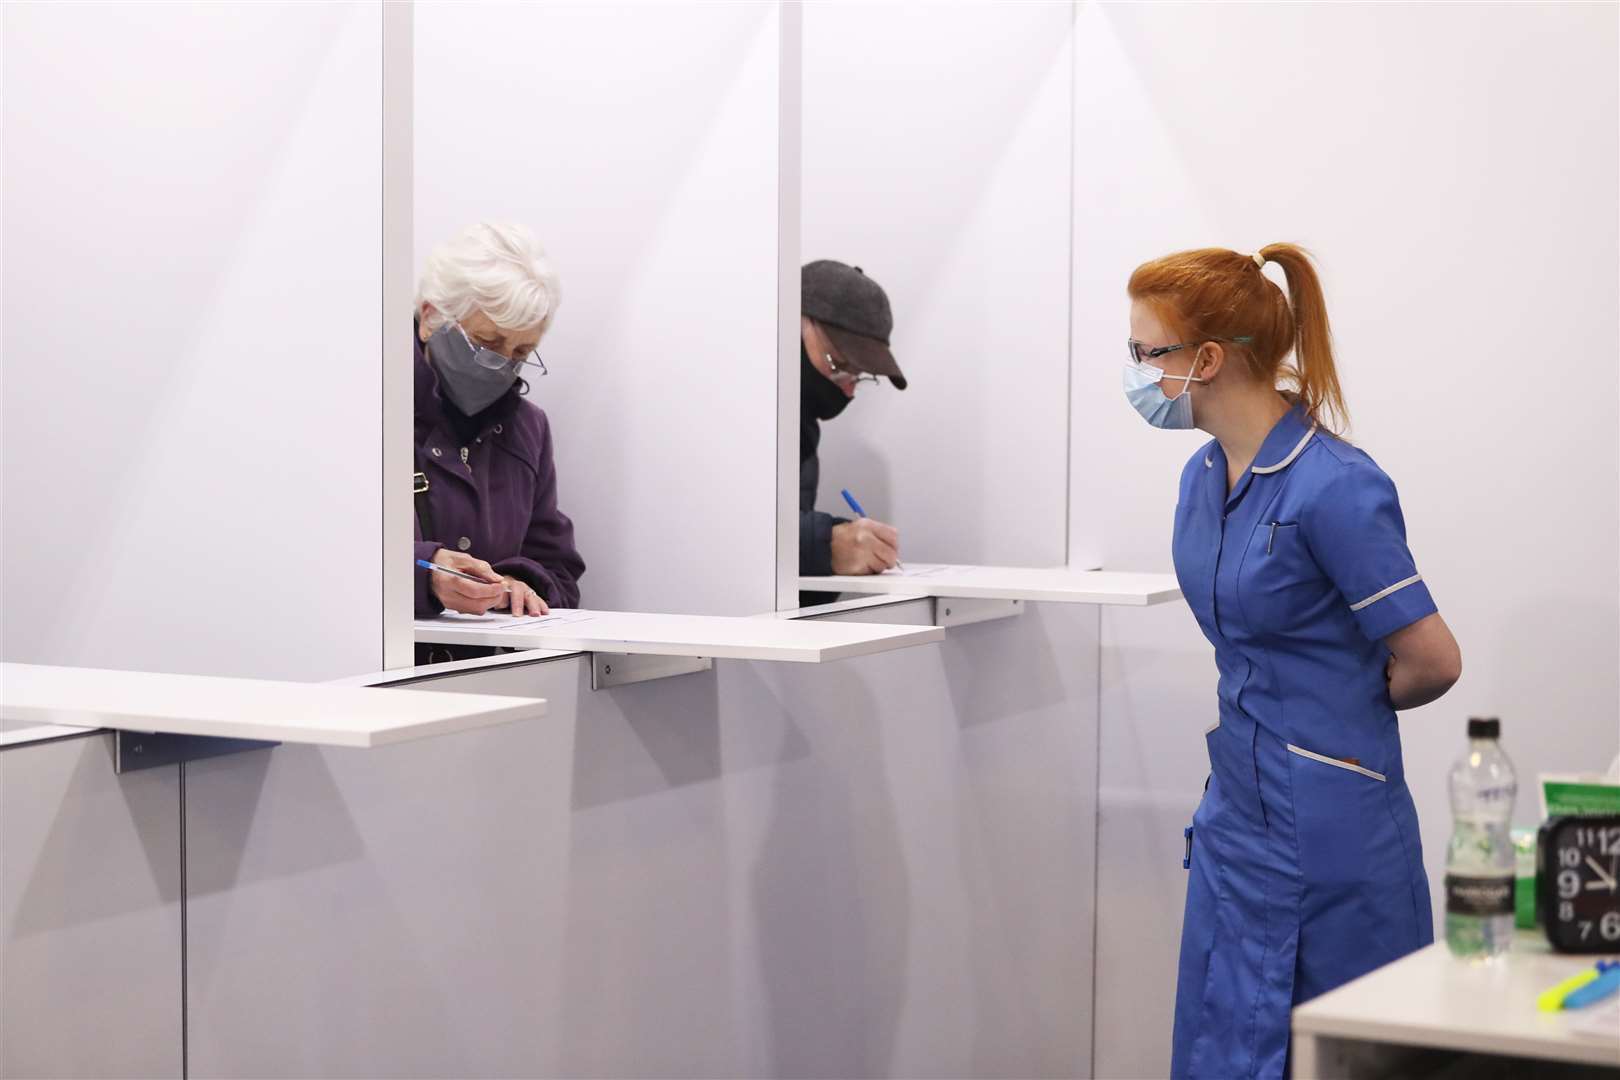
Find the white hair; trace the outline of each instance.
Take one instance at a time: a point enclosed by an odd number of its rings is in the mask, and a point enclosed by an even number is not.
[[[425,261],[415,303],[430,334],[449,320],[461,321],[476,309],[504,330],[523,330],[538,326],[542,335],[548,330],[560,299],[560,280],[554,265],[528,229],[518,224],[481,222],[467,227],[434,250]],[[424,303],[432,306],[433,312],[421,312]]]

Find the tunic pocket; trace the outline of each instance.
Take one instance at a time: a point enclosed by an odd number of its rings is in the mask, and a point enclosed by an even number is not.
[[[1341,888],[1405,879],[1407,869],[1403,845],[1388,808],[1386,775],[1355,762],[1288,744],[1286,748],[1293,763],[1293,795],[1299,856],[1307,887]]]
[[[1239,601],[1246,622],[1252,629],[1272,633],[1284,633],[1311,623],[1332,587],[1311,555],[1299,522],[1274,519],[1260,521],[1249,535],[1239,575],[1238,589]]]

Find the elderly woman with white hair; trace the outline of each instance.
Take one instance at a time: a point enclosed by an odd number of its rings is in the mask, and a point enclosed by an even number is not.
[[[467,228],[429,255],[417,294],[415,355],[416,557],[466,576],[416,569],[416,615],[434,615],[444,609],[475,614],[502,608],[515,614],[542,615],[552,606],[577,607],[584,564],[575,547],[572,522],[559,511],[551,430],[545,413],[525,398],[530,385],[520,376],[546,374],[536,348],[552,322],[560,298],[557,272],[529,231],[520,225],[480,223]]]

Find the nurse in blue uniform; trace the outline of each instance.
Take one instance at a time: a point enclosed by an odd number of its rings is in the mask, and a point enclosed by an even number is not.
[[[1396,486],[1368,454],[1333,433],[1347,421],[1319,280],[1304,250],[1278,243],[1251,255],[1216,248],[1185,252],[1139,266],[1130,279],[1132,341],[1124,375],[1127,399],[1156,428],[1198,428],[1214,437],[1190,458],[1181,476],[1173,539],[1175,569],[1187,602],[1216,653],[1219,707],[1205,726],[1211,773],[1187,837],[1189,879],[1179,969],[1171,1074],[1177,1077],[1283,1077],[1288,1066],[1291,1007],[1432,942],[1433,925],[1416,815],[1404,773],[1396,713],[1437,699],[1461,676],[1460,652],[1409,549]],[[1283,272],[1288,295],[1264,272],[1268,263]]]

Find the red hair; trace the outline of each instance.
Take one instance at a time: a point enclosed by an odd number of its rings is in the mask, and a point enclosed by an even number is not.
[[[1252,377],[1269,385],[1287,384],[1312,419],[1335,434],[1349,428],[1349,418],[1336,370],[1329,325],[1321,285],[1307,252],[1294,244],[1280,243],[1260,248],[1259,256],[1282,267],[1288,286],[1288,296],[1264,274],[1254,257],[1225,249],[1209,248],[1177,253],[1142,264],[1131,275],[1127,289],[1131,299],[1145,304],[1185,342],[1223,341],[1244,364]],[[1293,363],[1284,363],[1292,351]]]

